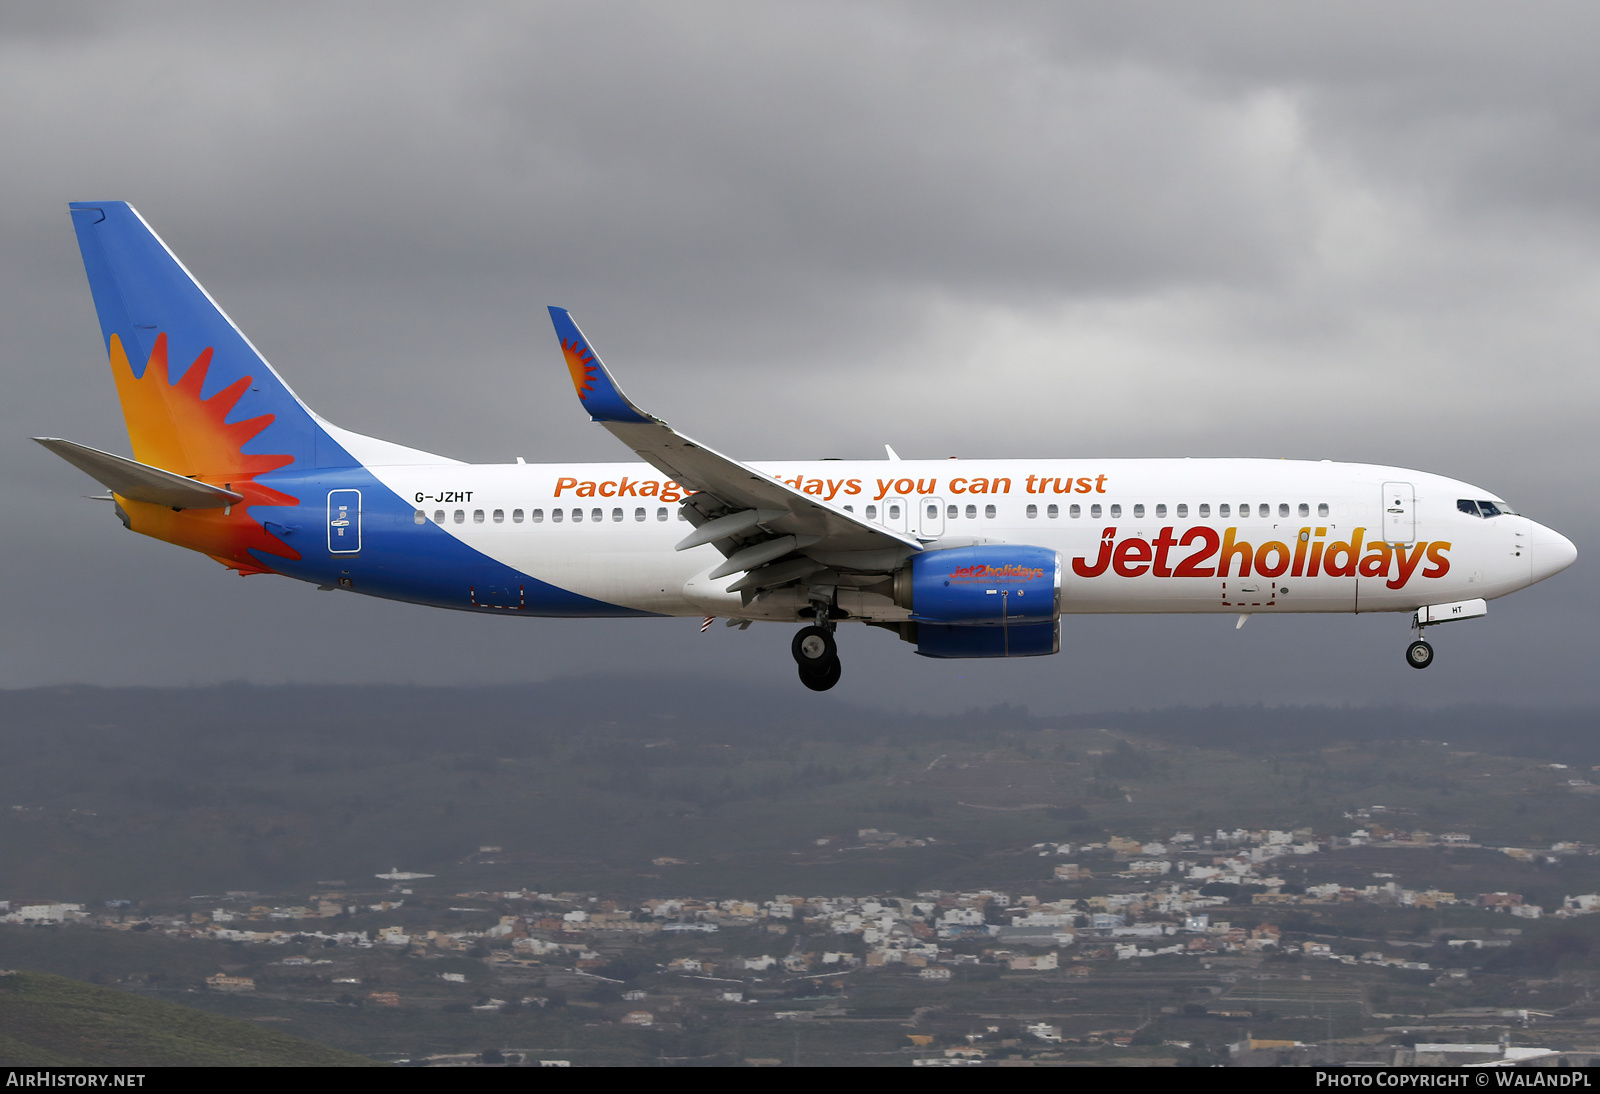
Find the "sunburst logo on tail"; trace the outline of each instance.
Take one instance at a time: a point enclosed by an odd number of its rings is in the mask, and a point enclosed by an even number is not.
[[[586,400],[598,376],[598,366],[591,350],[581,342],[570,341],[564,338],[561,341],[562,350],[577,393],[581,400]]]
[[[254,481],[256,477],[295,462],[288,454],[245,454],[242,447],[270,426],[275,418],[269,414],[231,423],[226,420],[251,385],[248,375],[206,400],[202,392],[214,351],[206,347],[176,382],[169,380],[167,337],[159,334],[142,375],[135,376],[119,337],[110,338],[110,362],[137,461],[243,494],[245,500],[227,509],[172,510],[155,504],[120,499],[135,531],[202,552],[243,573],[271,571],[249,552],[256,550],[295,561],[301,556],[249,515],[250,506],[296,506],[300,500]]]

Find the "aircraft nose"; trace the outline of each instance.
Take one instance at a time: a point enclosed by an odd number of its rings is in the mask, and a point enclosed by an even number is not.
[[[1577,557],[1576,547],[1569,539],[1554,530],[1533,522],[1530,531],[1531,577],[1536,582],[1551,576],[1570,566]]]

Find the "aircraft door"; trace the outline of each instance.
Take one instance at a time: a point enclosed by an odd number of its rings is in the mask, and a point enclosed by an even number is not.
[[[340,489],[330,491],[327,498],[327,525],[328,549],[331,554],[356,554],[361,550],[361,492],[356,489]]]
[[[1384,541],[1393,544],[1409,544],[1415,540],[1415,502],[1413,485],[1405,482],[1389,482],[1383,484],[1380,510],[1382,514],[1382,537]]]
[[[944,509],[942,499],[935,497],[925,497],[918,500],[918,512],[919,536],[926,538],[934,538],[944,535]]]

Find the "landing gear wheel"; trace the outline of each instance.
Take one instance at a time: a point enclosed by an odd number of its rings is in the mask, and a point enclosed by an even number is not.
[[[837,648],[833,635],[829,630],[816,626],[806,626],[796,633],[791,644],[791,651],[795,661],[803,670],[816,668],[828,662],[837,662]]]
[[[1420,670],[1430,666],[1434,658],[1434,651],[1432,646],[1424,640],[1415,640],[1406,649],[1406,661],[1412,667]]]
[[[800,678],[803,684],[811,690],[820,692],[832,689],[839,681],[843,672],[841,662],[835,657],[819,665],[802,664],[799,669]]]

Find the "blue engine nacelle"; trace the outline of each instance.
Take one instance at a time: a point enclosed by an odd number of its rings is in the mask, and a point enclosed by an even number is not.
[[[1057,623],[1034,623],[1001,627],[940,625],[917,622],[914,639],[918,656],[955,659],[1015,657],[1051,655],[1059,651],[1059,629]]]
[[[1030,656],[1054,653],[1058,649],[1057,624],[1060,610],[1061,560],[1057,551],[1022,545],[985,545],[932,551],[913,556],[895,578],[895,602],[911,611],[917,630],[918,653],[938,657],[985,657]]]

